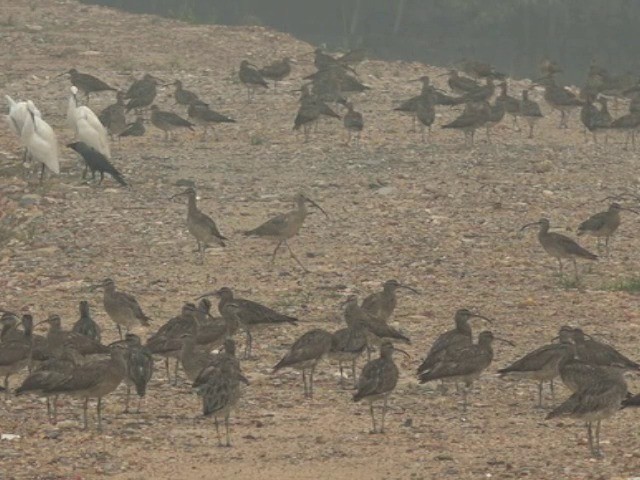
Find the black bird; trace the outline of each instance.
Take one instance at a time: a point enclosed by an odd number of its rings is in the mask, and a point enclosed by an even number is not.
[[[67,147],[72,149],[81,155],[86,165],[83,175],[83,179],[86,177],[87,169],[90,169],[92,173],[92,179],[95,179],[95,174],[97,170],[100,174],[100,178],[99,185],[103,181],[104,173],[108,173],[119,183],[124,186],[128,186],[122,176],[109,161],[105,156],[83,142],[74,142],[66,145]]]
[[[126,129],[119,134],[118,137],[123,137],[134,136],[139,137],[145,135],[146,129],[143,123],[143,117],[137,117],[136,121],[127,125]]]
[[[153,102],[157,93],[156,87],[159,83],[158,79],[149,74],[145,74],[143,78],[134,82],[127,91],[124,96],[125,99],[130,99],[126,106],[126,111],[128,112],[134,109],[138,110],[150,106]]]

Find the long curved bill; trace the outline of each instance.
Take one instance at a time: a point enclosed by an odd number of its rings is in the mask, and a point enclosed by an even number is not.
[[[493,319],[491,319],[485,316],[478,314],[473,313],[472,315],[471,313],[471,317],[479,318],[482,319],[491,324],[493,323]]]
[[[405,285],[401,284],[397,286],[399,287],[397,288],[401,288],[409,290],[417,294],[420,294],[420,291],[417,290],[412,287]]]
[[[408,358],[411,358],[410,354],[408,354],[405,350],[398,348],[394,346],[393,349],[395,351],[400,353],[404,355]]]
[[[304,198],[311,204],[320,210],[326,217],[327,218],[329,218],[329,216],[325,210],[318,204],[314,201],[308,197],[305,196]]]
[[[497,340],[507,344],[511,346],[515,346],[515,345],[512,341],[499,337],[495,337],[494,335],[494,340]]]
[[[532,226],[540,225],[540,224],[539,220],[538,222],[534,222],[524,225],[519,231],[521,232],[527,228],[531,227]]]

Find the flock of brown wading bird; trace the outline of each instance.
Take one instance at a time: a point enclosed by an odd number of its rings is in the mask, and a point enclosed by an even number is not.
[[[246,333],[244,359],[252,358],[253,337],[259,329],[286,324],[296,325],[298,320],[253,301],[236,297],[228,286],[198,297],[143,342],[130,329],[151,324],[135,297],[117,289],[113,279],[105,279],[93,287],[104,291],[103,308],[119,330],[120,340],[104,346],[100,327],[91,317],[88,301],[80,301],[79,319],[70,330],[64,329],[60,316],[52,315],[38,324],[48,324],[47,336],[36,335],[32,315],[6,312],[1,317],[0,368],[6,395],[10,395],[9,377],[28,369],[28,375],[14,391],[15,395],[34,394],[46,398],[50,421],[57,421],[56,398],[62,394],[83,399],[83,420],[86,429],[89,399],[96,399],[98,430],[102,427],[102,399],[124,383],[127,389],[126,412],[132,386],[141,399],[154,372],[154,357],[164,357],[167,379],[171,383],[170,359],[175,361],[173,384],[177,384],[180,366],[202,400],[203,415],[213,416],[220,445],[230,446],[229,417],[249,381],[236,354],[235,334],[242,329]],[[301,371],[305,397],[313,397],[315,369],[324,357],[339,363],[341,386],[356,389],[351,400],[368,402],[373,433],[384,433],[388,401],[400,376],[393,352],[408,355],[395,345],[411,343],[409,337],[389,323],[396,307],[398,289],[419,293],[415,288],[388,279],[381,290],[359,301],[353,294],[343,303],[346,326],[334,332],[314,328],[298,338],[272,371],[291,368]],[[547,418],[569,416],[586,422],[590,453],[600,456],[600,423],[626,406],[640,405],[640,397],[629,394],[623,373],[640,370],[640,365],[576,327],[562,326],[556,338],[497,372],[501,375],[538,381],[538,407],[543,407],[543,384],[559,378],[573,393],[549,412]],[[117,90],[94,76],[72,69],[67,72],[72,82],[67,119],[77,139],[68,146],[81,155],[92,175],[108,173],[121,185],[128,184],[112,164],[108,138],[145,135],[144,109],[150,109],[150,123],[164,132],[167,141],[176,130],[202,125],[204,139],[210,127],[235,120],[214,110],[176,79],[174,100],[187,109],[188,120],[173,112],[161,110],[154,102],[160,80],[148,73],[125,92],[117,91],[117,101],[96,116],[77,96]],[[519,100],[508,95],[507,77],[482,63],[466,62],[463,68],[473,79],[451,69],[447,81],[453,95],[433,86],[428,76],[421,77],[422,93],[401,103],[395,110],[411,114],[421,126],[422,140],[436,119],[436,107],[465,105],[462,114],[442,128],[460,129],[471,143],[478,128],[484,127],[489,141],[491,128],[510,115],[517,130],[519,118],[527,122],[529,138],[542,111],[525,89]],[[561,114],[560,126],[566,128],[570,111],[580,108],[583,125],[591,133],[625,130],[628,142],[635,143],[635,132],[640,125],[640,87],[636,81],[592,65],[586,85],[579,94],[556,84],[555,75],[561,71],[554,62],[541,63],[542,77],[534,84],[544,87],[544,99]],[[300,106],[294,121],[294,130],[302,129],[307,141],[321,117],[341,118],[350,138],[358,146],[365,121],[347,95],[370,89],[358,80],[355,68],[365,57],[360,49],[336,58],[318,49],[313,53],[316,70],[300,88]],[[510,342],[485,329],[474,343],[470,321],[476,319],[492,324],[491,318],[463,308],[454,313],[454,328],[441,334],[432,344],[416,372],[420,384],[434,381],[462,383],[463,409],[467,412],[471,387],[493,363],[493,341]],[[59,173],[56,135],[31,101],[16,102],[7,96],[10,110],[6,120],[25,148],[25,158],[46,169]],[[269,239],[276,245],[270,261],[283,246],[301,268],[308,271],[287,242],[299,232],[311,206],[330,216],[314,201],[302,193],[294,196],[295,209],[270,219],[244,234]],[[196,189],[190,187],[172,197],[187,197],[187,228],[197,243],[200,263],[204,263],[206,246],[224,246],[227,240],[210,217],[198,209]],[[597,256],[564,235],[550,231],[550,221],[544,218],[523,227],[538,226],[538,240],[546,252],[558,261],[561,276],[564,260],[571,260],[578,279],[577,259],[597,260]],[[245,60],[240,64],[239,79],[246,86],[248,101],[253,101],[256,90],[275,86],[290,74],[293,61],[286,58],[260,69]],[[636,197],[620,196],[605,210],[581,223],[577,232],[605,240],[606,254],[623,210],[635,211],[617,202],[638,201]],[[631,98],[628,114],[612,120],[606,97]],[[211,313],[211,297],[217,297],[219,317]],[[357,361],[366,354],[368,360],[358,374]],[[342,118],[330,104],[342,105],[346,110]],[[224,421],[226,439],[223,443],[218,421]],[[125,115],[135,110],[137,119],[130,123]],[[378,417],[373,406],[383,404]],[[493,99],[497,82],[500,93]]]

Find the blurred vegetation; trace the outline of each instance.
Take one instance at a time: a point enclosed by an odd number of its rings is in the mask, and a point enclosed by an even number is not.
[[[450,64],[467,57],[490,62],[509,73],[522,76],[535,75],[537,62],[546,55],[564,64],[568,80],[579,81],[592,59],[616,72],[640,71],[640,59],[635,53],[640,37],[640,1],[634,0],[96,0],[86,2],[119,8],[132,12],[157,14],[196,23],[215,23],[237,25],[258,23],[284,31],[316,44],[324,43],[331,47],[365,46],[377,57],[419,60],[437,64]]]

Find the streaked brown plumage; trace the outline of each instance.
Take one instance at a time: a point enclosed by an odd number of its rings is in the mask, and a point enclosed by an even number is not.
[[[340,384],[342,385],[344,381],[343,362],[351,362],[352,370],[352,379],[354,384],[354,388],[357,388],[356,364],[357,360],[367,348],[367,340],[365,331],[362,325],[358,324],[354,324],[342,329],[340,329],[333,333],[332,344],[331,349],[328,355],[332,359],[338,362],[340,371]]]
[[[204,256],[206,247],[215,244],[225,248],[226,245],[224,241],[228,239],[222,235],[214,221],[207,215],[198,209],[196,201],[196,193],[195,189],[191,187],[180,193],[173,195],[171,199],[182,195],[186,195],[188,199],[187,222],[187,229],[196,240],[201,263],[204,263]]]
[[[315,202],[303,194],[299,193],[294,198],[297,209],[273,217],[261,225],[251,230],[243,232],[245,236],[256,236],[271,239],[278,243],[271,256],[271,263],[273,263],[277,252],[282,244],[286,246],[293,259],[307,272],[306,268],[295,255],[288,244],[288,240],[296,236],[308,214],[305,203],[309,203],[323,212],[328,219],[328,214]]]
[[[263,78],[269,79],[274,81],[274,91],[276,90],[278,82],[286,78],[291,72],[291,59],[285,56],[282,60],[274,62],[261,68],[259,71]]]
[[[289,324],[296,325],[298,321],[296,318],[281,314],[265,306],[253,301],[235,297],[232,290],[228,287],[223,287],[218,290],[204,294],[200,298],[207,296],[216,296],[220,299],[218,305],[218,309],[224,318],[230,321],[237,321],[241,327],[245,330],[247,339],[245,346],[245,358],[250,358],[252,351],[252,332],[261,327],[265,327],[271,325],[288,323]],[[229,304],[234,304],[231,310],[226,309]]]
[[[388,321],[396,308],[397,302],[396,293],[398,289],[405,289],[417,294],[419,292],[411,287],[402,284],[394,279],[386,281],[383,285],[383,290],[369,295],[362,301],[362,309],[366,311],[370,314],[384,321]]]
[[[247,60],[243,60],[240,65],[239,74],[240,81],[246,86],[247,90],[248,102],[251,102],[256,88],[268,88],[268,85],[256,67],[251,64]]]
[[[527,122],[529,126],[529,131],[528,138],[533,138],[533,133],[535,125],[539,119],[543,117],[538,103],[530,99],[528,90],[522,90],[522,98],[520,102],[520,116],[524,118]]]
[[[150,351],[147,347],[142,345],[139,337],[132,333],[127,333],[125,337],[125,342],[127,349],[124,355],[125,365],[126,369],[125,382],[127,386],[127,393],[124,413],[128,412],[131,386],[135,387],[136,392],[139,398],[138,400],[137,413],[140,413],[140,404],[146,393],[147,386],[150,381],[153,374],[154,366],[153,358]]]
[[[111,137],[118,136],[127,129],[127,125],[125,111],[124,96],[123,92],[118,91],[116,95],[116,103],[115,103],[104,108],[101,112],[98,117],[103,126],[107,129]]]
[[[512,116],[514,129],[517,131],[521,131],[518,125],[517,119],[520,114],[520,100],[508,95],[508,85],[506,81],[502,81],[499,85],[501,93],[495,99],[496,104],[502,104],[506,113]]]
[[[587,427],[588,443],[591,454],[595,457],[601,457],[602,453],[600,449],[600,433],[601,421],[614,415],[621,407],[622,402],[626,399],[628,390],[626,383],[620,372],[614,372],[601,369],[595,369],[568,399],[548,414],[546,418],[550,419],[562,416],[566,416],[584,421]],[[595,432],[593,432],[593,425],[595,421]]]
[[[391,342],[384,342],[380,347],[380,358],[369,361],[364,367],[358,380],[357,391],[353,396],[353,401],[357,402],[361,400],[369,401],[371,420],[372,418],[372,429],[371,433],[385,433],[384,428],[384,422],[387,409],[388,398],[395,388],[397,384],[399,376],[399,371],[393,360],[393,351],[396,350],[406,354],[404,351],[395,348]],[[380,427],[381,428],[377,429],[373,407],[373,402],[382,399],[383,403]]]
[[[185,106],[189,106],[194,104],[207,105],[199,99],[198,95],[188,90],[184,89],[181,80],[175,80],[173,84],[175,86],[174,97],[177,104]]]
[[[161,111],[157,105],[151,105],[151,123],[157,128],[163,131],[165,141],[170,140],[170,133],[180,128],[186,128],[193,131],[194,124],[184,119],[175,113],[166,111]]]
[[[609,239],[616,231],[620,224],[620,212],[623,210],[632,210],[624,208],[618,203],[614,202],[609,207],[607,211],[597,213],[592,216],[580,224],[577,230],[578,237],[584,234],[597,237],[597,245],[600,246],[601,237],[605,237],[605,248],[608,253],[609,247]]]
[[[75,368],[59,382],[50,388],[46,389],[43,393],[54,395],[68,395],[84,399],[83,414],[84,428],[87,429],[87,412],[89,399],[96,398],[97,402],[98,431],[102,431],[102,398],[115,390],[126,376],[126,369],[124,357],[127,348],[125,343],[121,341],[110,345],[110,358],[106,360],[99,360],[86,363]]]
[[[507,367],[497,370],[503,376],[512,376],[518,378],[526,378],[538,381],[538,407],[543,407],[542,397],[543,383],[546,381],[550,382],[552,395],[554,395],[553,380],[559,376],[559,369],[561,362],[566,358],[574,356],[574,348],[571,342],[573,331],[565,327],[561,327],[559,335],[560,343],[553,343],[540,347],[525,355]]]
[[[85,299],[79,303],[79,309],[80,317],[72,327],[72,332],[84,335],[100,343],[101,341],[101,330],[99,326],[91,317],[89,304]]]
[[[159,79],[147,73],[143,78],[134,82],[127,91],[124,96],[125,99],[129,99],[125,109],[128,112],[134,109],[138,111],[151,105],[154,101],[157,94],[157,86],[159,82]]]
[[[117,291],[114,280],[108,278],[92,288],[103,288],[104,292],[103,299],[103,304],[106,312],[114,323],[116,323],[121,340],[122,336],[121,326],[124,326],[128,332],[132,327],[139,325],[148,326],[151,319],[144,314],[136,298],[126,292]]]
[[[71,84],[86,95],[87,104],[89,101],[90,94],[105,91],[116,91],[117,89],[113,88],[103,81],[92,75],[85,73],[78,72],[74,67],[65,73],[70,76]]]
[[[448,349],[439,362],[430,370],[419,375],[420,383],[424,383],[435,380],[440,380],[451,379],[464,382],[465,386],[463,389],[463,410],[467,411],[467,395],[473,383],[491,363],[493,359],[493,354],[492,343],[494,339],[492,332],[488,331],[482,331],[478,337],[478,343],[457,349]]]
[[[201,139],[205,140],[210,125],[214,131],[215,139],[218,140],[217,134],[215,132],[215,125],[221,123],[235,123],[235,120],[222,114],[210,109],[207,105],[194,103],[189,105],[188,112],[188,116],[195,124],[203,126],[203,134]]]
[[[472,103],[467,103],[463,112],[463,113],[451,122],[442,126],[441,128],[462,130],[464,132],[466,141],[473,146],[475,130],[486,124],[490,117],[491,109],[488,103],[484,102],[474,102]]]
[[[593,339],[594,338],[585,338],[585,333],[579,328],[573,329],[573,338],[576,348],[576,358],[584,362],[594,365],[623,371],[627,370],[640,371],[640,364],[626,357],[611,346]]]
[[[575,94],[567,89],[556,84],[553,76],[547,76],[538,80],[539,84],[543,85],[545,89],[544,98],[551,107],[559,111],[561,116],[559,128],[568,128],[568,118],[571,111],[583,105],[583,103]]]
[[[355,136],[355,145],[359,147],[361,133],[364,127],[364,123],[363,116],[360,112],[355,111],[352,103],[347,102],[345,106],[349,109],[343,118],[343,122],[344,126],[348,133],[348,138],[346,144],[350,146],[352,134]]]
[[[480,84],[478,84],[475,80],[468,78],[460,76],[457,70],[453,69],[449,71],[449,77],[447,82],[450,88],[454,93],[461,94],[465,94],[480,88]]]
[[[63,330],[60,316],[53,314],[43,321],[49,324],[49,330],[47,336],[48,348],[54,355],[66,348],[71,348],[76,351],[81,355],[108,354],[110,349],[93,338],[77,332]]]
[[[283,368],[289,367],[301,371],[304,385],[304,396],[308,398],[313,398],[313,376],[317,363],[330,351],[332,344],[332,334],[322,329],[314,329],[307,332],[294,342],[289,351],[275,366],[273,370],[274,373]],[[308,373],[309,379],[307,384],[307,375]]]
[[[563,272],[562,259],[569,258],[573,262],[576,281],[579,277],[576,261],[576,257],[591,260],[596,260],[599,258],[579,245],[573,240],[561,234],[554,232],[549,232],[550,225],[549,220],[545,218],[541,218],[538,222],[533,222],[522,227],[521,231],[531,226],[539,225],[538,239],[544,250],[551,256],[557,259],[559,266],[559,272],[562,277]]]

